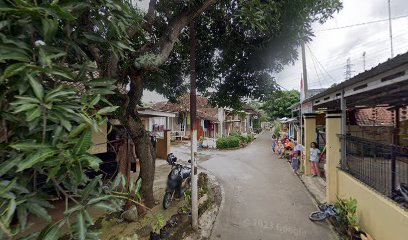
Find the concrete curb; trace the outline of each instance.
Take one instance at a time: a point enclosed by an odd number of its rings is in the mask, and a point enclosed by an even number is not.
[[[211,239],[212,231],[217,220],[217,217],[220,211],[223,207],[225,200],[225,193],[223,188],[216,178],[214,174],[204,168],[200,167],[200,170],[208,175],[209,182],[210,188],[220,188],[221,197],[221,203],[218,205],[215,201],[214,205],[202,214],[199,219],[199,230],[184,238],[184,240],[200,240]]]

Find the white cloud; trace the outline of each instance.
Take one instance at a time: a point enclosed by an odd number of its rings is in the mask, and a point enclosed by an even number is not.
[[[347,28],[328,31],[321,31],[319,30],[341,27],[365,22],[381,20],[388,18],[388,6],[387,0],[343,0],[344,9],[323,25],[318,24],[314,24],[314,28],[316,37],[308,45],[311,51],[306,48],[309,88],[316,88],[327,87],[334,83],[343,81],[345,77],[345,67],[347,58],[350,58],[352,65],[353,75],[357,74],[363,71],[363,52],[366,52],[366,69],[369,69],[390,58],[390,49],[388,21]],[[408,17],[393,20],[394,51],[394,55],[405,53],[408,49]],[[280,73],[276,75],[277,82],[285,88],[290,89],[299,89],[300,83],[300,77],[302,70],[301,62],[298,60],[294,66],[288,66]],[[403,16],[408,15],[408,2],[405,0],[391,0],[393,17]]]

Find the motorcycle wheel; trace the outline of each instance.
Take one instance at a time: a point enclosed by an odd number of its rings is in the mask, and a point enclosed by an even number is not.
[[[309,216],[309,219],[313,221],[321,221],[327,218],[327,214],[325,212],[317,211],[316,212],[312,212]]]
[[[163,207],[164,209],[168,209],[170,205],[172,198],[172,192],[166,192],[163,199]]]

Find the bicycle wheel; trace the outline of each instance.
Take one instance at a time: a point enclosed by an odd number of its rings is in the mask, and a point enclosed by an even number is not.
[[[313,221],[321,221],[327,218],[327,214],[324,212],[318,211],[314,211],[316,212],[312,212],[309,216],[309,219]]]

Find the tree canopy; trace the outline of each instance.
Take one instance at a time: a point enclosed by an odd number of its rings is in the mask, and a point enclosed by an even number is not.
[[[287,109],[294,104],[300,102],[300,95],[299,91],[295,90],[281,90],[280,89],[271,92],[267,99],[260,108],[264,110],[269,120],[274,120],[277,118],[290,117],[292,114],[291,109]]]
[[[108,100],[117,88],[115,79],[103,77],[105,66],[97,65],[93,58],[92,49],[97,47],[104,50],[97,54],[116,54],[120,56],[130,47],[130,41],[127,37],[126,30],[137,18],[129,18],[132,7],[118,1],[0,1],[0,121],[2,125],[0,134],[0,239],[9,239],[17,235],[22,236],[31,226],[29,220],[35,215],[50,224],[40,232],[31,234],[28,238],[43,239],[58,239],[63,226],[68,227],[66,233],[73,239],[99,239],[96,232],[88,228],[94,221],[89,212],[90,207],[113,211],[120,210],[122,205],[113,192],[118,187],[119,181],[104,183],[101,176],[90,179],[87,174],[98,170],[101,160],[88,152],[92,144],[92,132],[100,132],[99,127],[107,122],[106,115],[117,109]],[[56,196],[66,201],[63,219],[54,219],[48,213],[48,209],[54,207]]]
[[[198,91],[210,97],[214,104],[239,108],[242,98],[247,97],[258,99],[264,99],[275,86],[273,74],[282,70],[285,65],[294,63],[298,56],[297,48],[302,41],[309,41],[313,36],[311,25],[314,21],[324,22],[341,8],[341,2],[336,0],[314,1],[293,0],[289,1],[217,1],[214,5],[195,19],[197,33],[196,39]],[[186,85],[183,81],[189,74],[190,49],[189,28],[184,28],[167,61],[160,67],[161,73],[151,77],[146,83],[148,89],[157,91],[168,97],[174,97],[185,90]],[[160,26],[166,23],[167,10],[175,5],[170,1],[158,1],[156,22]]]
[[[210,96],[214,103],[223,106],[239,107],[242,97],[265,98],[271,89],[275,88],[271,75],[296,59],[299,41],[309,41],[313,35],[311,25],[314,21],[323,22],[341,8],[340,0],[277,0],[273,1],[257,0],[168,0],[150,0],[149,8],[146,13],[134,5],[138,1],[116,0],[62,0],[58,1],[36,0],[0,0],[0,118],[2,124],[0,144],[0,210],[4,213],[0,219],[0,237],[11,237],[27,229],[27,216],[33,214],[50,221],[46,208],[51,207],[48,188],[54,188],[59,195],[76,204],[65,210],[65,219],[44,229],[37,238],[42,239],[55,239],[59,228],[65,224],[69,226],[71,238],[85,239],[97,239],[97,234],[87,229],[93,222],[86,209],[93,206],[114,210],[120,206],[111,196],[117,181],[103,189],[101,179],[90,180],[84,172],[98,168],[100,160],[86,152],[91,145],[90,133],[106,121],[105,113],[113,113],[129,131],[136,145],[141,165],[142,193],[147,205],[153,206],[154,151],[137,111],[144,89],[154,90],[168,97],[174,98],[183,93],[188,85],[184,81],[189,74],[190,39],[189,34],[191,23],[195,22],[197,33],[197,64],[198,90]],[[44,184],[39,184],[35,181],[37,174],[45,178]],[[77,220],[73,227],[68,220],[73,214]],[[129,90],[123,92],[125,85]]]

